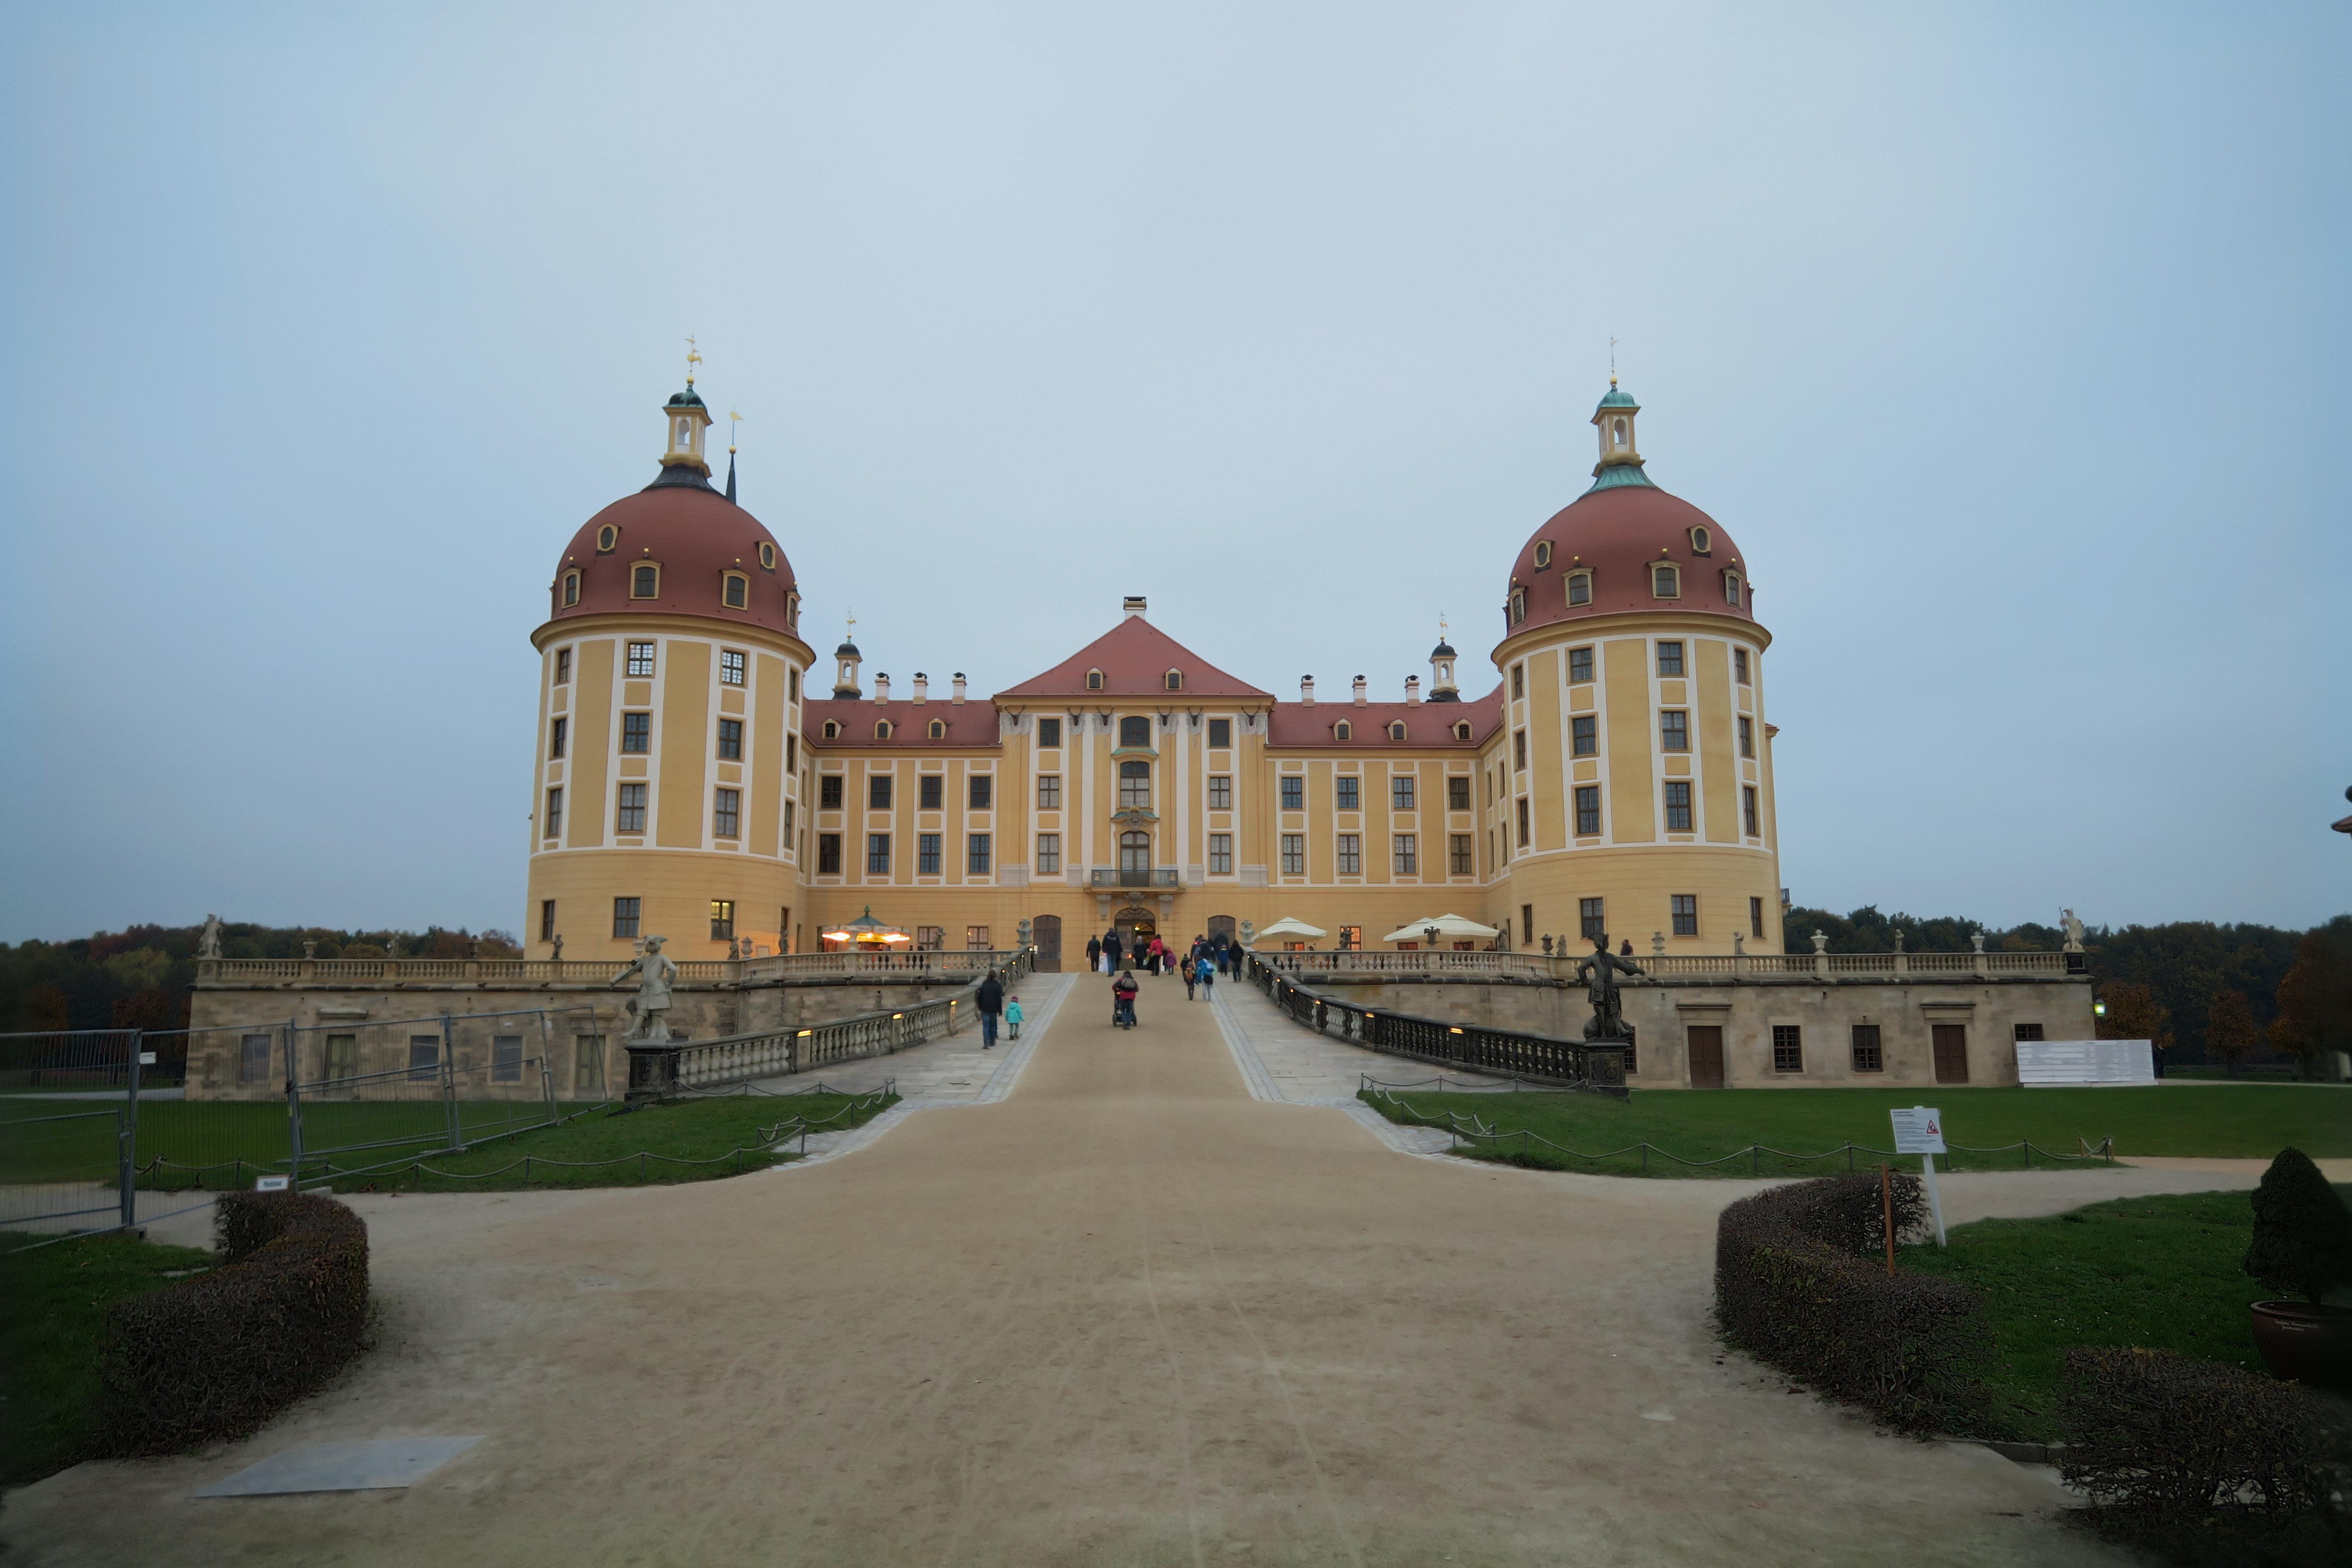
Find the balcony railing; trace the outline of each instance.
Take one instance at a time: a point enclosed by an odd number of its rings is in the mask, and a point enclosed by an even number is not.
[[[196,983],[201,986],[250,987],[313,985],[349,989],[415,985],[537,985],[604,986],[625,965],[625,960],[435,959],[241,960],[200,960]],[[846,976],[961,978],[1008,966],[1016,951],[936,951],[834,952],[736,960],[678,960],[678,981],[692,984],[751,984]]]
[[[1090,874],[1091,885],[1097,888],[1175,888],[1181,886],[1181,874],[1173,867],[1150,869],[1126,869],[1093,868]]]
[[[1635,959],[1650,980],[1833,979],[1895,980],[1903,976],[1959,981],[1975,978],[2060,978],[2083,972],[2067,962],[2073,955],[2057,952],[2029,952],[1782,953],[1702,955],[1639,955]],[[1384,974],[1514,975],[1532,981],[1571,981],[1581,953],[1556,956],[1528,952],[1425,951],[1298,951],[1258,954],[1261,960],[1287,973],[1374,977]]]

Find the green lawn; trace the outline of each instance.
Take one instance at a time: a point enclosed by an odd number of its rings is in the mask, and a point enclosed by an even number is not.
[[[712,1179],[782,1163],[797,1155],[770,1153],[763,1133],[797,1116],[835,1131],[860,1125],[898,1101],[896,1095],[851,1096],[829,1093],[757,1095],[671,1101],[625,1113],[596,1110],[559,1127],[520,1133],[461,1153],[425,1154],[410,1164],[336,1181],[336,1191],[479,1191],[554,1186],[571,1187],[661,1184]]]
[[[2269,1158],[2289,1144],[2316,1157],[2352,1155],[2352,1092],[2322,1086],[2231,1087],[1829,1089],[1709,1091],[1634,1089],[1625,1101],[1579,1093],[1402,1094],[1403,1104],[1424,1117],[1446,1110],[1478,1118],[1500,1132],[1531,1134],[1524,1157],[1515,1145],[1490,1148],[1491,1157],[1601,1173],[1643,1174],[1639,1153],[1591,1160],[1545,1150],[1538,1136],[1586,1155],[1605,1154],[1646,1142],[1653,1145],[1646,1174],[1821,1174],[1844,1168],[1843,1144],[1891,1148],[1888,1109],[1927,1103],[1942,1110],[1948,1144],[2007,1148],[1992,1155],[1955,1152],[1938,1168],[1970,1170],[2025,1168],[2021,1138],[2035,1144],[2034,1167],[2047,1168],[2040,1151],[2071,1153],[2112,1135],[2119,1161],[2141,1155]],[[1810,1162],[1747,1154],[1753,1144],[1786,1153],[1834,1154],[1834,1159]],[[1692,1162],[1738,1154],[1730,1163],[1698,1171],[1664,1159],[1660,1149]],[[1394,1120],[1410,1120],[1390,1102],[1370,1100]],[[1894,1161],[1898,1169],[1916,1169],[1916,1157]],[[1874,1163],[1874,1157],[1857,1152],[1857,1165]]]
[[[98,1394],[96,1368],[106,1309],[113,1303],[167,1285],[172,1273],[209,1267],[213,1255],[200,1250],[152,1245],[120,1235],[64,1241],[26,1251],[12,1251],[37,1237],[0,1233],[0,1485],[21,1485],[79,1461],[91,1452]]]

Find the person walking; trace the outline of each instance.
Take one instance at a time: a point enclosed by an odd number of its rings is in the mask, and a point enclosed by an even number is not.
[[[1115,973],[1119,970],[1123,949],[1123,945],[1118,931],[1115,927],[1106,934],[1103,943],[1106,973]]]
[[[1198,977],[1196,966],[1189,961],[1181,964],[1183,973],[1182,976],[1188,1002],[1194,999]]]
[[[975,996],[975,1005],[981,1018],[983,1049],[992,1048],[996,1041],[1000,1016],[1003,1008],[1005,993],[996,972],[992,969],[978,988]]]
[[[1086,945],[1086,952],[1089,972],[1099,972],[1102,948],[1100,939],[1090,935]]]
[[[1023,1016],[1019,997],[1015,994],[1009,998],[1003,1015],[1009,1040],[1015,1041],[1019,1040]]]

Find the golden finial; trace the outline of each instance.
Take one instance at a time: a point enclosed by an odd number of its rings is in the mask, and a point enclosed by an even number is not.
[[[688,343],[687,384],[689,388],[694,384],[695,367],[704,362],[698,351],[696,336],[689,334],[685,341]]]
[[[1440,639],[1441,643],[1447,641],[1448,632],[1448,625],[1446,617],[1444,613],[1441,613],[1440,625]]]
[[[730,409],[730,430],[729,452],[733,455],[738,450],[736,439],[736,426],[743,419],[739,412]]]

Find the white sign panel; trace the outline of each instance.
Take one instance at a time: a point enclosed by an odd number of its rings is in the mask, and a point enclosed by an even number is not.
[[[2156,1082],[2152,1041],[2094,1039],[2069,1041],[2021,1041],[2015,1045],[2021,1085],[2150,1084]]]
[[[1895,1109],[1890,1111],[1896,1153],[1935,1154],[1946,1152],[1938,1110],[1916,1106],[1909,1109]]]
[[[157,1064],[158,1057],[156,1051],[141,1051],[139,1059],[142,1066],[152,1066]]]
[[[284,1192],[289,1189],[290,1178],[287,1175],[262,1175],[257,1178],[255,1190],[261,1192]]]

